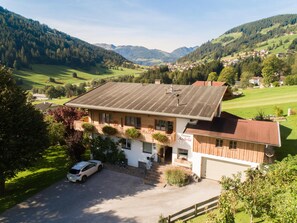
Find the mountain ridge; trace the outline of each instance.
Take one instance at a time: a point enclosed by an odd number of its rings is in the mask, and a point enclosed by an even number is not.
[[[174,50],[170,53],[157,49],[149,49],[143,46],[127,45],[119,45],[117,46],[113,44],[99,43],[95,43],[94,45],[101,47],[105,49],[114,51],[118,53],[127,59],[135,63],[142,65],[157,65],[163,63],[167,63],[174,62],[179,58],[191,52],[197,48],[195,47],[181,47]]]

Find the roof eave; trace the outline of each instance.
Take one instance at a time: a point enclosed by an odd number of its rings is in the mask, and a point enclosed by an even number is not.
[[[212,121],[214,115],[213,113],[211,117],[193,116],[187,115],[183,115],[171,113],[154,112],[148,111],[133,110],[129,109],[114,108],[102,106],[98,106],[88,105],[82,104],[72,103],[67,102],[67,103],[63,104],[70,107],[75,107],[89,109],[100,110],[118,112],[130,113],[139,114],[151,115],[162,116],[180,118],[191,119],[208,121]]]

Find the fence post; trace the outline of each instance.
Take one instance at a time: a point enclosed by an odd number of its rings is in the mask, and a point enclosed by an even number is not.
[[[171,218],[169,214],[168,219],[168,223],[171,223],[171,219],[169,218]]]
[[[195,216],[197,216],[197,211],[198,207],[196,203],[195,205]]]

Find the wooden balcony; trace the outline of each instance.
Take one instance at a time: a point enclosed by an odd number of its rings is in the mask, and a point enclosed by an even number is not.
[[[157,141],[152,138],[152,134],[159,132],[167,136],[168,138],[168,142],[165,144],[163,145],[171,145],[175,142],[176,138],[176,136],[175,132],[174,132],[170,134],[166,134],[165,131],[162,131],[156,130],[152,128],[146,128],[142,127],[142,128],[138,130],[140,131],[141,135],[138,139],[138,140],[151,143],[163,144]],[[109,124],[109,126],[110,126],[117,129],[118,133],[115,136],[122,138],[127,138],[126,134],[125,136],[125,131],[130,128],[132,127],[130,126],[124,126],[122,127],[118,124]],[[85,120],[76,120],[78,121],[74,121],[74,129],[79,131],[83,131],[84,130],[82,127],[83,123],[89,123]],[[98,133],[103,135],[102,128],[108,124],[96,124],[90,123],[94,125]]]

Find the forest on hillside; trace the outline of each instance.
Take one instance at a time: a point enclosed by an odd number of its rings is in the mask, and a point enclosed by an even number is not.
[[[18,69],[23,67],[30,68],[30,65],[35,63],[42,64],[48,64],[63,65],[73,67],[86,68],[97,65],[95,64],[110,65],[121,65],[126,62],[128,62],[125,58],[114,52],[106,50],[70,36],[62,32],[50,28],[46,25],[41,24],[37,21],[25,18],[0,7],[0,58],[1,64]]]

